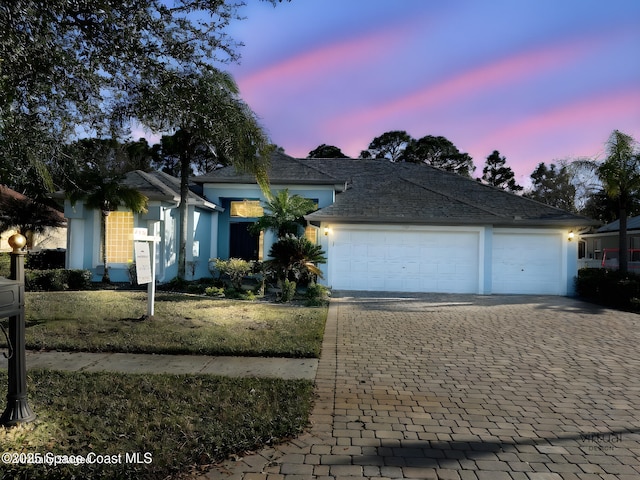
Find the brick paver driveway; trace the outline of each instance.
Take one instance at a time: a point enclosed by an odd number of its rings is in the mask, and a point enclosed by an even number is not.
[[[476,479],[640,479],[640,316],[600,308],[571,299],[555,297],[367,294],[339,291],[332,302],[317,379],[318,396],[310,431],[292,442],[220,466],[207,477],[252,480],[341,479],[355,478]]]

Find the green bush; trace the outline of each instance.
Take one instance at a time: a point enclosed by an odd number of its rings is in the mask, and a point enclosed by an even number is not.
[[[62,291],[68,289],[67,278],[66,272],[62,269],[55,269],[51,270],[27,270],[25,273],[25,289],[28,291]]]
[[[242,290],[242,282],[244,278],[252,272],[253,268],[252,262],[237,258],[231,258],[227,260],[217,259],[213,260],[215,270],[221,275],[226,275],[229,277],[231,285],[237,290]]]
[[[66,251],[61,249],[50,249],[46,250],[42,250],[37,252],[29,252],[26,258],[26,268],[33,270],[55,270],[64,268],[65,264]]]
[[[322,285],[316,283],[312,283],[308,285],[306,293],[305,292],[306,304],[308,306],[319,306],[324,305],[328,301],[329,295],[329,289]]]
[[[287,280],[286,279],[283,283],[281,296],[280,301],[284,303],[290,302],[294,298],[296,291],[296,286],[297,288],[296,282]]]
[[[69,290],[86,290],[92,288],[92,273],[90,270],[76,269],[65,270],[67,277],[67,282]]]
[[[640,301],[640,277],[634,274],[628,273],[624,275],[617,271],[613,271],[605,269],[591,268],[579,269],[576,281],[576,291],[579,296],[587,300],[597,303],[617,308],[638,310]]]
[[[206,296],[215,297],[225,297],[225,291],[223,287],[222,287],[211,286],[206,288],[204,292]]]
[[[91,283],[92,273],[88,270],[78,270],[53,269],[49,270],[25,270],[25,291],[52,291],[75,290],[82,290],[91,288]]]
[[[0,276],[9,278],[10,274],[10,254],[6,252],[2,252],[1,254],[0,252]]]

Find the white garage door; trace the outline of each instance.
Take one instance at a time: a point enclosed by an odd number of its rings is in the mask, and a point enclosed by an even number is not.
[[[329,246],[329,261],[330,283],[334,289],[380,291],[479,293],[479,231],[423,229],[399,230],[397,228],[381,229],[341,226],[333,229]]]
[[[492,294],[543,294],[562,295],[566,294],[566,281],[563,276],[563,266],[562,257],[563,237],[561,233],[538,234],[534,233],[501,233],[494,230],[493,236]]]

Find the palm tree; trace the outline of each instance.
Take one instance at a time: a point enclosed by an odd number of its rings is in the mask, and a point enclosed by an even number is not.
[[[102,282],[110,283],[107,260],[108,261],[106,236],[107,230],[107,218],[111,212],[123,206],[135,213],[143,213],[147,212],[148,198],[137,190],[122,184],[122,175],[103,175],[95,171],[90,171],[84,175],[80,185],[66,194],[73,205],[79,200],[83,199],[87,207],[91,209],[99,209],[101,213],[101,245],[104,270]]]
[[[320,246],[312,244],[309,240],[303,237],[300,238],[290,234],[287,234],[274,243],[268,255],[273,258],[265,262],[268,269],[274,271],[279,281],[292,280],[298,281],[302,278],[312,276],[316,276],[322,278],[322,272],[316,265],[326,263],[326,258],[324,252]]]
[[[266,173],[272,147],[255,114],[240,97],[238,87],[231,75],[211,67],[200,73],[192,72],[167,72],[163,82],[143,84],[132,102],[134,115],[144,124],[156,132],[180,131],[183,150],[179,155],[180,187],[179,221],[180,225],[178,255],[178,278],[184,278],[186,269],[187,218],[187,202],[189,191],[189,177],[197,149],[203,147],[209,150],[219,163],[234,165],[238,170],[255,174],[258,183],[263,190],[267,189],[268,181]]]
[[[597,167],[597,173],[603,185],[604,190],[609,197],[617,202],[619,213],[619,271],[625,274],[628,270],[627,219],[628,212],[631,210],[636,199],[637,194],[640,189],[640,154],[637,149],[637,143],[631,136],[615,130],[608,139],[607,146],[607,159]]]
[[[296,194],[290,195],[288,189],[284,189],[277,192],[275,196],[271,196],[265,203],[265,209],[269,212],[258,219],[256,223],[251,226],[251,232],[258,235],[260,231],[271,229],[275,231],[278,238],[283,238],[288,234],[297,235],[300,226],[304,224],[303,216],[315,210],[317,205],[311,200],[300,196]]]

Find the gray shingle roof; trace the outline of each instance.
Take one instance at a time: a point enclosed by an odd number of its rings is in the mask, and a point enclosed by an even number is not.
[[[146,196],[152,201],[164,201],[177,204],[180,199],[180,180],[177,178],[163,172],[156,171],[147,173],[140,170],[137,170],[127,173],[122,183],[136,189]],[[189,203],[208,208],[215,209],[217,207],[192,191],[189,191]]]
[[[303,159],[294,158],[280,152],[274,152],[271,158],[271,162],[269,170],[269,180],[270,184],[277,185],[290,184],[294,182],[298,184],[312,184],[316,185],[321,184],[330,185],[338,183],[337,179],[328,174],[318,170],[316,166]],[[234,167],[225,167],[194,178],[192,180],[199,184],[206,183],[255,183],[255,176],[251,174],[238,172]]]
[[[614,232],[618,232],[620,228],[620,223],[618,219],[614,221],[601,227],[596,231],[599,233]],[[627,231],[636,230],[640,230],[640,216],[635,216],[627,218]]]
[[[573,227],[598,224],[592,220],[486,185],[465,177],[425,165],[397,163],[376,159],[297,159],[279,153],[273,157],[269,176],[271,184],[327,184],[346,185],[346,190],[338,194],[333,204],[306,216],[307,220],[314,222],[363,223],[454,224],[460,225],[485,224],[501,226],[562,226]],[[250,175],[243,175],[228,167],[195,179],[199,183],[256,183]]]

